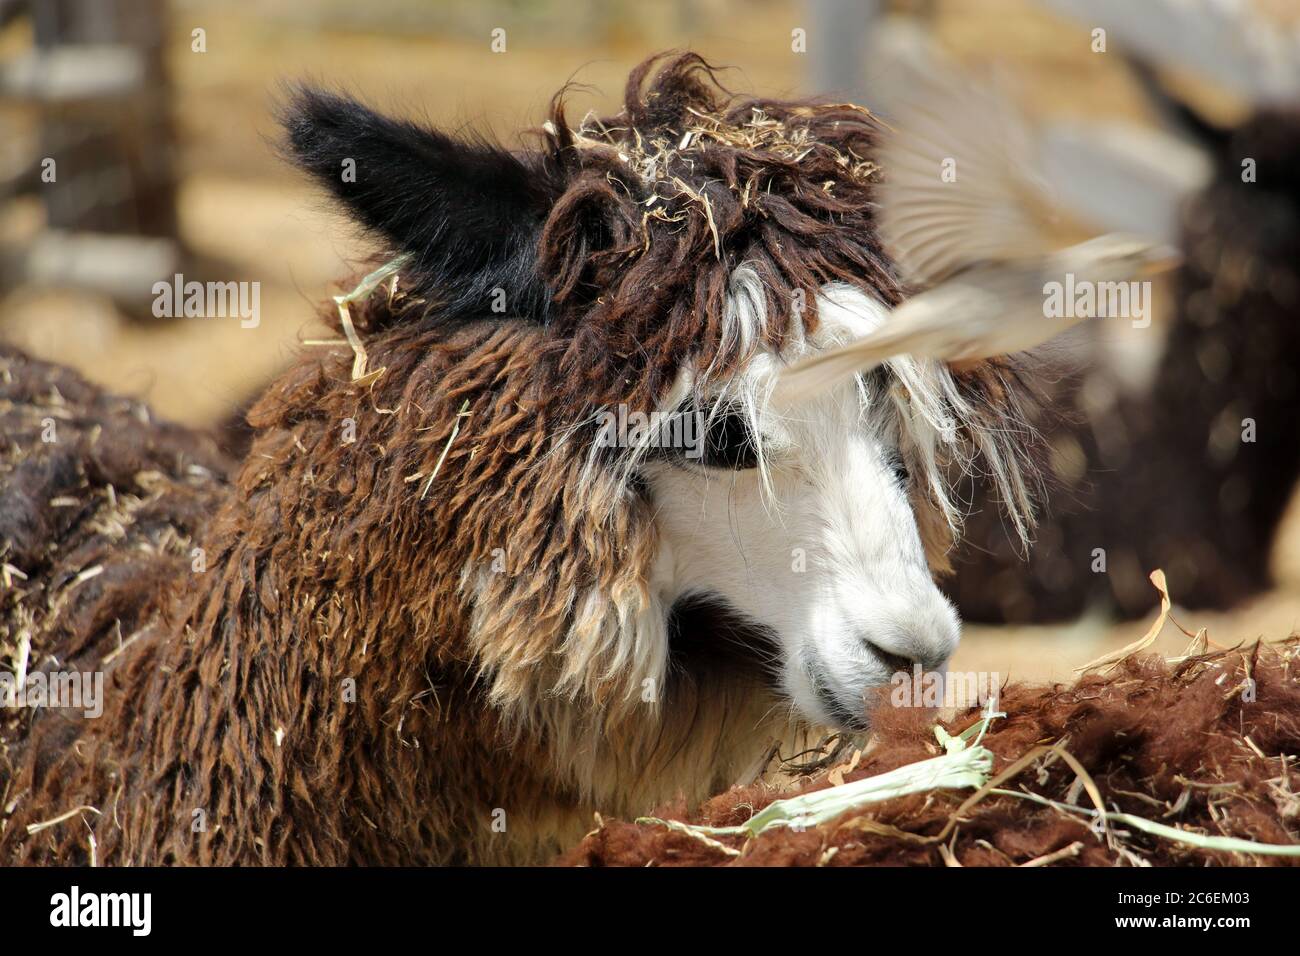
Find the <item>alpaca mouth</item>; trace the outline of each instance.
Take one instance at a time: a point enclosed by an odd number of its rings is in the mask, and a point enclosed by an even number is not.
[[[869,723],[865,715],[865,698],[857,713],[849,707],[834,693],[826,673],[814,665],[809,664],[806,669],[816,698],[833,725],[840,729],[856,732],[869,730]]]

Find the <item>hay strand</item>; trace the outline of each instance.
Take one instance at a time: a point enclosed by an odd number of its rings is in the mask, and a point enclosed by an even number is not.
[[[462,404],[455,418],[451,433],[432,471],[423,486],[420,495],[420,500],[424,499],[443,465],[452,445],[459,433],[462,420],[470,415],[469,408],[469,402],[467,398]]]
[[[1124,661],[1148,648],[1155,640],[1163,628],[1170,615],[1172,604],[1168,591],[1166,579],[1163,570],[1157,569],[1150,574],[1150,580],[1160,593],[1161,599],[1161,609],[1157,618],[1142,638],[1118,650],[1104,655],[1076,669],[1075,673],[1080,675],[1099,668],[1101,673],[1106,674]]]
[[[80,805],[54,818],[26,826],[27,833],[31,835],[64,822],[85,811],[91,812],[97,815],[101,815],[101,811],[91,805]]]
[[[342,328],[349,344],[355,353],[351,376],[353,382],[367,377],[368,355],[364,345],[354,326],[349,306],[368,297],[375,289],[391,278],[395,289],[399,270],[411,259],[411,254],[407,253],[399,256],[364,277],[353,290],[343,295],[334,296],[334,300],[337,305]]]

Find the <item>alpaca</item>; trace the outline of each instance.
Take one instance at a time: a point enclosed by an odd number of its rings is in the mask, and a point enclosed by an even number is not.
[[[954,367],[901,355],[797,408],[778,411],[768,399],[785,364],[858,339],[882,325],[905,292],[874,231],[876,120],[860,107],[734,98],[693,53],[652,57],[632,72],[621,113],[569,127],[558,97],[535,149],[514,152],[382,116],[338,95],[302,88],[284,108],[289,154],[385,245],[391,278],[335,324],[353,346],[307,357],[269,388],[247,415],[257,437],[228,484],[217,467],[202,491],[220,502],[193,536],[203,564],[159,571],[141,635],[103,663],[112,693],[100,720],[40,713],[12,746],[0,856],[5,863],[392,864],[537,862],[576,842],[597,814],[634,815],[675,799],[698,800],[754,772],[771,740],[813,725],[863,729],[867,694],[901,668],[942,668],[959,640],[959,621],[934,582],[961,522],[958,477],[980,468],[1026,527],[1030,479],[1017,366],[1006,358]],[[25,610],[34,660],[61,659],[62,610]],[[682,428],[620,427],[656,414]]]

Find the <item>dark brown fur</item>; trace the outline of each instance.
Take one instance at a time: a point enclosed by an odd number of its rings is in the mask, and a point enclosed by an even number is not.
[[[28,671],[97,670],[101,660],[132,642],[146,641],[166,601],[165,582],[184,573],[191,566],[193,540],[224,495],[228,463],[208,441],[181,427],[153,420],[143,404],[107,394],[67,369],[34,360],[11,348],[0,346],[0,555],[7,583],[0,588],[0,644],[14,666],[24,634],[31,644]],[[46,761],[63,749],[76,726],[55,712],[31,714],[0,709],[0,806],[21,800],[14,774],[24,742],[34,720],[31,762]]]
[[[1129,661],[1109,676],[1088,676],[1071,685],[1007,687],[998,703],[1008,716],[994,722],[982,742],[995,754],[995,776],[1040,744],[1062,744],[1096,783],[1107,808],[1192,831],[1274,844],[1300,844],[1300,772],[1294,757],[1300,746],[1300,638],[1282,644],[1249,648],[1169,666],[1155,658]],[[734,858],[689,835],[657,825],[607,821],[561,859],[567,865],[608,866],[683,865],[802,866],[945,865],[940,843],[964,866],[1010,866],[1025,863],[1080,842],[1083,847],[1057,865],[1113,865],[1143,860],[1154,865],[1296,865],[1296,858],[1206,850],[1143,833],[1124,823],[1111,823],[1129,856],[1089,830],[1086,819],[1013,797],[989,795],[956,816],[971,790],[917,794],[885,801],[807,831],[771,830],[749,842],[727,836],[718,839],[743,852]],[[933,712],[893,708],[886,701],[874,712],[878,742],[843,779],[848,782],[938,755]],[[763,784],[722,793],[693,812],[677,805],[666,816],[713,826],[738,825],[776,798],[830,787],[825,774],[786,793]],[[1041,759],[1001,785],[1067,803],[1077,774],[1059,757],[1048,763]],[[974,710],[944,724],[954,733],[978,719]],[[1243,699],[1242,683],[1250,675],[1255,681],[1254,700]],[[1077,805],[1092,807],[1087,791],[1078,791]]]

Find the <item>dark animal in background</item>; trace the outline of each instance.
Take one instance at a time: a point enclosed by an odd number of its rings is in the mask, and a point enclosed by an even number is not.
[[[1203,142],[1214,156],[1214,181],[1185,208],[1180,242],[1186,259],[1173,278],[1173,323],[1155,377],[1147,391],[1129,396],[1107,387],[1101,407],[1084,387],[1089,375],[1058,372],[1045,400],[1048,440],[1065,453],[1049,471],[1050,498],[1028,556],[1006,531],[987,494],[979,493],[953,579],[944,585],[967,620],[1024,622],[1068,619],[1090,608],[1110,609],[1128,617],[1146,614],[1156,602],[1145,575],[1153,568],[1164,568],[1175,599],[1191,607],[1227,608],[1270,586],[1269,559],[1281,517],[1300,479],[1300,188],[1293,173],[1300,167],[1300,111],[1276,109],[1262,112],[1230,133],[1215,133],[1202,125]],[[1094,549],[1105,549],[1106,573],[1093,573]],[[1244,159],[1255,160],[1256,182],[1242,181]]]

